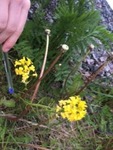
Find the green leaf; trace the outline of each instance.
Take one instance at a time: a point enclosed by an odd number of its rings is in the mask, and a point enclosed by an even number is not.
[[[4,102],[3,100],[3,105],[7,107],[12,107],[10,108],[15,107],[15,101],[13,100],[5,100]]]

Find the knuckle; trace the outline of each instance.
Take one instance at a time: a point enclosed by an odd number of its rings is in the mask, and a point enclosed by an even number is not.
[[[8,34],[13,33],[15,32],[17,28],[16,27],[15,25],[11,25],[7,27],[6,31]]]
[[[0,30],[4,30],[6,28],[7,22],[6,20],[1,20],[0,23]]]

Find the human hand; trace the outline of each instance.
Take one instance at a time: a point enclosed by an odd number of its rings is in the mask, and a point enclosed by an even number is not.
[[[8,52],[15,44],[22,32],[26,22],[29,8],[30,8],[30,0],[0,0],[0,44],[2,44],[2,49],[4,52]]]

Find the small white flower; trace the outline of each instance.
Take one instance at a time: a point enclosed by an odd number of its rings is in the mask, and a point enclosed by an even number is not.
[[[61,62],[59,65],[60,66],[62,66]]]
[[[92,51],[95,47],[93,44],[90,44],[89,47]]]
[[[69,50],[69,46],[65,44],[62,44],[61,46],[61,50],[64,52],[68,51]]]
[[[51,31],[50,29],[45,29],[45,31],[49,36]]]

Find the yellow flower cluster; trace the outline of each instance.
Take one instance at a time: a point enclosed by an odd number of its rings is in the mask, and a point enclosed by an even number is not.
[[[60,115],[63,119],[67,119],[72,122],[73,121],[81,120],[84,116],[85,118],[85,116],[87,112],[86,110],[87,106],[86,102],[81,100],[80,96],[73,96],[71,97],[67,100],[61,100],[59,101],[59,105],[57,105],[56,110],[58,118]]]
[[[14,64],[15,68],[15,72],[17,76],[18,75],[22,76],[22,83],[27,84],[29,83],[28,80],[30,76],[38,77],[37,76],[37,72],[36,74],[35,68],[32,61],[28,58],[23,57],[22,59],[18,60],[16,60]]]

